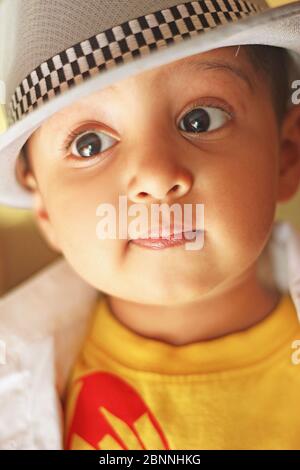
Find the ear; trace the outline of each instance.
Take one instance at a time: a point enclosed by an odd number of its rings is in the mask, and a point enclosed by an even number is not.
[[[278,192],[277,201],[280,202],[288,201],[296,192],[298,188],[300,180],[300,106],[294,106],[288,110],[283,120],[281,131],[281,145],[279,159],[279,169]]]
[[[56,252],[61,253],[61,249],[48,213],[44,202],[42,194],[38,185],[36,177],[30,168],[26,170],[23,159],[19,157],[17,163],[16,170],[18,179],[21,185],[31,192],[33,197],[33,204],[32,208],[35,219],[36,219],[37,225],[40,231],[50,247]]]

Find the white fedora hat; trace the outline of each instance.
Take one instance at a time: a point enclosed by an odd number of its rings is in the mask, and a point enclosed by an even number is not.
[[[197,0],[193,1],[179,0],[64,0],[57,2],[46,0],[9,0],[10,7],[3,11],[6,16],[2,20],[12,28],[4,52],[10,56],[7,68],[0,72],[0,78],[6,85],[5,111],[9,128],[0,136],[0,203],[21,208],[29,208],[32,204],[32,194],[19,183],[16,176],[16,161],[27,139],[49,116],[78,99],[131,75],[198,53],[221,47],[248,44],[262,44],[286,48],[292,57],[290,75],[300,79],[300,0],[272,9],[265,0]]]

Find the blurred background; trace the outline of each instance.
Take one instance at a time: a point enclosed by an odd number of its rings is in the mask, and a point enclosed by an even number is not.
[[[7,292],[12,288],[20,283],[49,263],[58,258],[57,254],[48,248],[37,228],[31,211],[11,208],[0,205],[0,296]],[[278,205],[276,219],[283,219],[292,221],[300,230],[300,217],[299,213],[300,203],[300,190],[297,194],[288,204]],[[0,133],[5,131],[6,125],[4,114],[0,103]],[[1,34],[7,34],[6,25],[1,24],[1,8],[2,0],[0,0],[0,47],[1,49]],[[4,62],[9,58],[0,50],[0,81],[1,79],[1,72]],[[269,0],[270,6],[277,6],[290,2],[279,0]]]

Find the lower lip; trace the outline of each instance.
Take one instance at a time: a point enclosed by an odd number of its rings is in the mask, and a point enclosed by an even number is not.
[[[192,242],[202,232],[198,229],[197,231],[187,232],[189,238],[185,238],[185,233],[182,233],[179,238],[175,238],[175,235],[172,235],[168,238],[156,238],[134,239],[130,241],[130,243],[146,248],[154,250],[159,250],[167,248],[175,247],[183,245],[187,242]]]

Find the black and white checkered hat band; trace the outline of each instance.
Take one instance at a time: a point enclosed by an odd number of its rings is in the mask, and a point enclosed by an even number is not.
[[[103,70],[132,59],[136,56],[144,55],[165,44],[183,39],[218,26],[259,12],[265,8],[251,2],[239,0],[216,0],[206,1],[199,0],[180,4],[142,16],[106,30],[66,49],[41,64],[26,77],[16,89],[10,102],[8,119],[11,124],[17,121],[44,102],[74,85]]]

